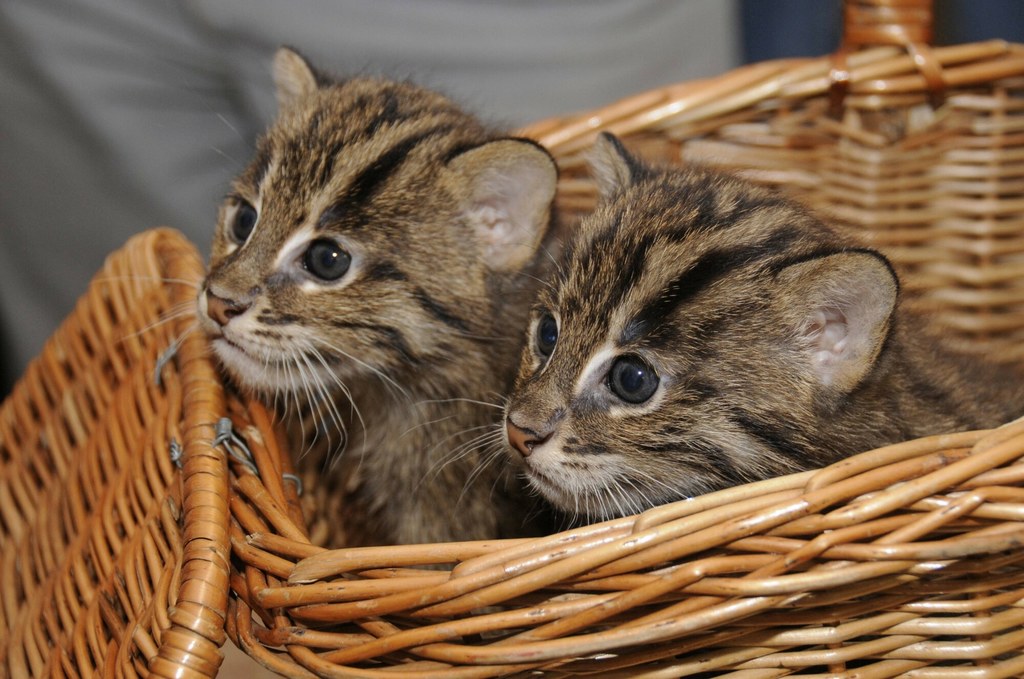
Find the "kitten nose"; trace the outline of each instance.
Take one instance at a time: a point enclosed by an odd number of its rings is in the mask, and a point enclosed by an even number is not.
[[[524,457],[529,457],[535,447],[542,444],[551,438],[551,431],[543,435],[538,434],[528,429],[521,428],[512,422],[511,418],[506,418],[506,426],[509,443]]]
[[[233,318],[243,313],[248,309],[248,305],[231,300],[219,297],[209,290],[206,291],[207,306],[207,312],[210,318],[217,322],[220,326],[224,326]]]

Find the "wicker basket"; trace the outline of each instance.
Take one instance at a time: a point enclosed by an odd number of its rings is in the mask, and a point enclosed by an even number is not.
[[[941,435],[864,453],[831,467],[722,491],[631,517],[534,540],[328,550],[310,543],[331,517],[300,512],[297,484],[266,411],[224,391],[188,312],[202,271],[198,255],[178,234],[163,229],[137,237],[111,259],[0,411],[0,675],[215,676],[225,635],[264,665],[288,677],[484,677],[535,673],[639,676],[1024,677],[1024,421],[991,431]],[[929,49],[927,1],[848,3],[846,50],[834,57],[761,63],[712,80],[664,88],[574,118],[542,122],[526,131],[551,147],[564,167],[558,205],[567,222],[591,208],[595,195],[579,155],[599,130],[612,129],[643,155],[669,162],[710,161],[790,191],[893,256],[917,304],[968,347],[1009,362],[1021,359],[1024,321],[1024,57],[1024,47],[997,42]],[[894,38],[901,46],[862,47]],[[305,500],[319,496],[307,483]]]
[[[225,407],[224,391],[211,365],[202,336],[185,332],[194,325],[194,295],[204,270],[198,252],[175,231],[157,230],[136,238],[107,261],[76,308],[24,374],[0,412],[0,675],[15,677],[50,675],[84,676],[145,673],[147,666],[165,676],[177,676],[186,667],[197,676],[212,676],[219,665],[226,613],[229,551],[226,537],[228,484],[225,457],[213,448],[214,424]]]

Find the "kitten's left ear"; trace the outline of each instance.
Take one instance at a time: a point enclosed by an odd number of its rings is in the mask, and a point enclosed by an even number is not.
[[[601,196],[606,199],[636,182],[643,169],[642,163],[626,150],[620,139],[609,132],[602,132],[598,136],[588,155],[589,166]]]
[[[306,59],[296,51],[288,47],[280,47],[275,54],[272,69],[279,109],[287,108],[297,101],[315,92],[318,88],[318,79],[315,71]]]
[[[536,143],[525,139],[506,138],[486,143],[459,154],[447,166],[453,192],[459,197],[463,214],[472,227],[487,265],[494,271],[514,271],[520,269],[532,259],[549,226],[551,204],[555,194],[558,174],[556,165],[549,153]]]
[[[870,250],[856,250],[818,257],[787,266],[778,273],[779,302],[784,314],[788,316],[795,331],[799,352],[814,377],[824,386],[845,393],[853,390],[868,373],[875,363],[888,335],[899,291],[898,280],[890,264],[882,255]]]

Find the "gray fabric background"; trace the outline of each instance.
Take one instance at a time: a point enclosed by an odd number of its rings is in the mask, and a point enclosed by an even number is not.
[[[739,63],[733,0],[51,0],[0,0],[0,359],[0,396],[66,315],[106,256],[134,233],[159,224],[182,229],[205,253],[218,204],[230,178],[247,162],[253,139],[275,113],[268,67],[278,44],[293,44],[324,69],[339,73],[376,73],[415,80],[448,93],[490,121],[514,126],[555,114],[585,110],[652,87],[721,73]]]
[[[156,225],[171,225],[185,232],[205,252],[217,207],[231,177],[247,162],[253,140],[275,112],[268,64],[276,46],[291,43],[327,70],[341,74],[372,73],[412,79],[447,92],[491,122],[514,126],[552,115],[591,109],[637,92],[675,82],[717,75],[746,61],[832,52],[840,36],[841,0],[0,0],[0,397],[70,309],[106,256],[134,233]],[[996,38],[1024,43],[1024,0],[935,0],[936,45]]]

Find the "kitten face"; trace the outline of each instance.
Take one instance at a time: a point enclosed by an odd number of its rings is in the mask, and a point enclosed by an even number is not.
[[[443,253],[435,264],[443,268],[445,256],[473,261],[475,254],[449,236],[447,226],[458,220],[450,198],[445,202],[435,189],[409,180],[426,159],[409,159],[410,176],[394,176],[391,189],[402,194],[415,211],[386,200],[349,204],[344,199],[361,174],[365,183],[375,171],[374,149],[353,138],[346,124],[327,130],[324,121],[316,138],[309,138],[310,119],[286,120],[264,140],[259,153],[266,153],[266,169],[252,168],[238,180],[221,210],[205,295],[198,300],[216,351],[228,369],[244,383],[270,391],[296,389],[305,371],[323,375],[339,372],[343,379],[371,368],[395,373],[403,364],[414,365],[443,353],[442,340],[454,332],[469,332],[469,320],[450,314],[438,294],[410,281],[414,270],[429,268],[433,244]],[[325,143],[338,143],[347,149],[319,187],[317,175],[325,170],[314,158]],[[470,272],[460,284],[479,294],[480,270]],[[229,300],[227,314],[217,315],[219,300]],[[316,106],[307,115],[336,116]],[[422,305],[409,305],[408,299],[423,299]]]
[[[808,422],[827,415],[867,374],[883,344],[896,295],[895,277],[877,253],[855,250],[801,210],[769,192],[724,176],[685,171],[656,171],[640,165],[611,140],[602,141],[604,157],[595,170],[609,197],[580,227],[576,242],[569,246],[553,286],[541,289],[516,383],[506,408],[507,438],[512,456],[520,460],[531,484],[558,508],[592,518],[629,514],[657,504],[814,465],[834,454],[801,434]]]
[[[281,110],[277,120],[260,141],[253,162],[235,182],[220,211],[207,281],[198,299],[200,319],[221,362],[241,384],[267,394],[332,390],[341,382],[357,390],[362,379],[382,390],[401,376],[430,374],[445,379],[438,366],[455,365],[467,338],[492,335],[490,287],[496,277],[518,269],[532,257],[545,231],[556,174],[549,156],[530,142],[499,138],[439,94],[407,84],[369,79],[328,82],[293,52],[281,50],[275,64]]]

